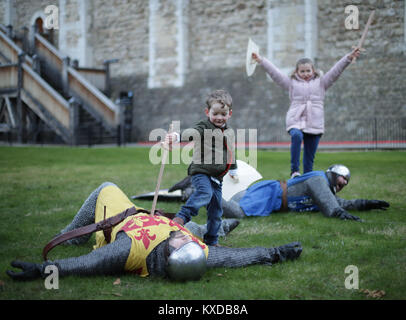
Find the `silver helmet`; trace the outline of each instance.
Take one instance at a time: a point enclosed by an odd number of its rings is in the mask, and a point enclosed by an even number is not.
[[[335,165],[331,165],[326,171],[327,172],[332,172],[339,176],[343,176],[347,181],[347,183],[349,182],[350,178],[350,171],[346,166],[339,164],[333,164]]]
[[[205,273],[207,266],[206,257],[203,249],[196,243],[196,242],[192,241],[185,244],[172,252],[168,258],[168,264],[167,271],[170,278],[174,280],[184,281],[189,280],[197,280]]]

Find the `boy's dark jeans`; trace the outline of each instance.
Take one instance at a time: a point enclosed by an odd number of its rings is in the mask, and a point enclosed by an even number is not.
[[[204,206],[207,208],[207,232],[204,236],[204,242],[208,245],[215,245],[218,241],[218,232],[221,225],[221,218],[223,213],[222,208],[222,183],[218,184],[210,178],[210,176],[203,174],[196,174],[192,176],[192,184],[195,190],[184,205],[180,208],[180,211],[175,215],[183,219],[185,224],[191,220],[191,216],[197,216],[200,208]]]

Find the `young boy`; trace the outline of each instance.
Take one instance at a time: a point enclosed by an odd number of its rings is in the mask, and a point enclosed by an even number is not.
[[[222,178],[229,172],[231,177],[237,180],[237,168],[234,153],[234,131],[227,126],[227,122],[230,118],[232,114],[232,99],[229,93],[224,90],[216,90],[209,95],[206,102],[207,106],[205,112],[207,119],[199,122],[191,129],[185,130],[182,135],[183,139],[193,137],[194,144],[193,153],[193,159],[188,169],[188,174],[192,176],[192,181],[195,191],[181,208],[173,220],[182,225],[190,221],[192,216],[196,216],[201,207],[206,206],[207,210],[207,232],[204,236],[204,242],[209,245],[218,246],[218,233],[221,223],[221,219],[223,212],[221,203],[222,199]],[[170,145],[175,141],[179,141],[179,133],[169,133],[166,137],[166,143]]]

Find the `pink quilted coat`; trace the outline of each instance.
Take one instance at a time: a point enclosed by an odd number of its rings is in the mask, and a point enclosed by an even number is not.
[[[267,59],[263,58],[261,64],[265,70],[275,82],[283,88],[289,91],[289,96],[291,103],[286,116],[286,130],[288,131],[293,128],[299,129],[306,133],[315,134],[320,134],[324,133],[324,102],[325,92],[338,78],[351,61],[348,54],[342,58],[323,76],[306,81],[300,78],[297,74],[292,78],[284,74]]]

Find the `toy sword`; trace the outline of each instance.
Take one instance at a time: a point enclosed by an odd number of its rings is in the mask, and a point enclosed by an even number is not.
[[[375,10],[374,10],[371,12],[366,25],[364,29],[363,33],[360,40],[359,41],[357,46],[352,48],[357,49],[363,49],[363,45],[370,25],[371,25],[375,12]],[[355,56],[352,62],[353,63],[354,63],[356,59]]]
[[[152,216],[154,215],[156,206],[161,183],[166,160],[168,154],[168,150],[169,146],[168,147],[164,141],[163,147],[162,145],[163,151],[161,166],[156,187],[152,205],[152,208],[150,214]],[[173,125],[172,122],[169,128],[169,132],[170,134],[173,130]]]

